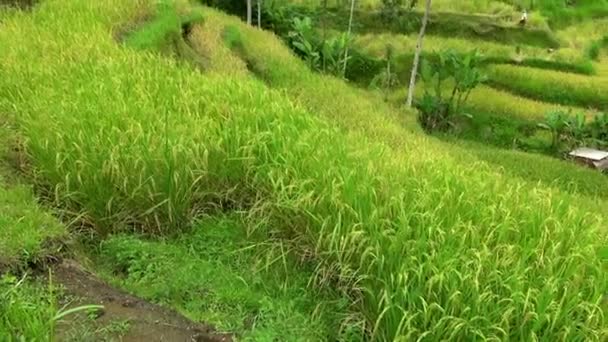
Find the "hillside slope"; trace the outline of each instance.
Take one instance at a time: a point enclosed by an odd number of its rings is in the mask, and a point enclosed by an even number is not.
[[[510,339],[578,340],[604,340],[607,336],[605,291],[608,287],[607,269],[605,200],[595,193],[574,191],[568,182],[539,181],[534,175],[552,163],[538,156],[527,168],[533,176],[517,176],[498,168],[461,146],[454,146],[424,135],[416,126],[379,99],[338,80],[312,73],[285,48],[273,35],[247,26],[236,19],[204,7],[204,24],[192,35],[194,51],[206,45],[212,72],[203,72],[193,65],[150,51],[140,51],[120,45],[115,39],[117,29],[153,11],[155,1],[85,0],[47,0],[31,13],[7,18],[0,31],[0,91],[7,99],[0,102],[0,110],[14,110],[40,187],[48,189],[60,205],[78,211],[102,233],[133,230],[153,234],[177,234],[188,228],[196,217],[238,214],[251,232],[289,243],[291,253],[315,264],[315,285],[339,288],[363,318],[365,340],[427,339],[432,340]],[[220,67],[221,63],[234,63],[235,68]],[[584,172],[591,180],[598,175]]]

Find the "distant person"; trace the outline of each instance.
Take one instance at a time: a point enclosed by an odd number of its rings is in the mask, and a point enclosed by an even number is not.
[[[525,26],[526,24],[528,19],[528,15],[526,10],[524,10],[520,19],[519,24],[521,26]]]

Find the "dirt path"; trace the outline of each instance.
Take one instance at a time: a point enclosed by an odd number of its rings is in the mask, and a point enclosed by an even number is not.
[[[67,295],[76,299],[69,303],[71,307],[82,305],[94,304],[103,305],[105,309],[98,313],[94,319],[95,326],[102,327],[119,321],[128,322],[128,329],[108,339],[113,340],[135,342],[167,341],[176,342],[186,341],[205,342],[214,342],[233,341],[230,335],[216,333],[211,326],[194,322],[176,312],[148,302],[111,287],[85,270],[77,262],[66,260],[54,267],[53,282],[64,286]],[[66,332],[72,330],[79,317],[72,317],[67,321],[62,323],[58,328],[58,341],[67,340]]]

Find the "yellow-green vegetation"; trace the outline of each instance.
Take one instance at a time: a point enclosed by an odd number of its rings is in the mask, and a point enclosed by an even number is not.
[[[473,91],[468,102],[468,107],[474,112],[478,111],[496,114],[506,117],[510,117],[534,121],[539,121],[543,119],[547,113],[553,110],[560,109],[573,114],[582,113],[586,115],[590,119],[594,117],[596,111],[580,107],[558,105],[553,103],[540,101],[514,95],[508,92],[499,90],[486,86],[480,86]]]
[[[506,151],[503,169],[485,157],[496,150],[482,146],[458,146],[425,135],[414,123],[413,112],[396,112],[379,98],[336,79],[311,73],[275,36],[205,7],[202,30],[213,25],[213,32],[195,35],[199,52],[215,51],[203,58],[213,59],[232,54],[226,63],[235,63],[242,71],[223,74],[218,61],[212,61],[213,72],[203,73],[200,69],[152,51],[134,49],[115,42],[112,30],[153,9],[156,1],[88,0],[46,0],[29,15],[19,15],[3,22],[0,32],[0,90],[7,100],[0,102],[0,111],[14,111],[39,188],[50,190],[57,205],[83,213],[100,232],[139,231],[144,233],[178,235],[203,216],[222,217],[229,212],[237,217],[249,235],[279,244],[272,254],[278,260],[301,260],[297,266],[312,269],[311,287],[340,291],[351,314],[328,324],[311,319],[313,330],[304,331],[312,339],[375,340],[604,340],[608,337],[605,296],[608,285],[606,200],[576,182],[601,182],[591,170],[564,168],[573,177],[552,182],[537,173],[556,166],[556,161]],[[219,317],[187,307],[193,292],[176,301],[177,294],[201,284],[194,274],[207,272],[208,256],[196,244],[222,225],[202,225],[202,236],[169,243],[141,241],[122,235],[102,243],[103,256],[130,269],[124,286],[211,321]],[[296,280],[275,307],[253,300],[252,308],[302,318],[313,300],[324,301],[324,296],[288,303],[306,285]],[[237,286],[237,277],[228,272],[225,281],[236,293],[216,291],[218,301],[232,303],[222,314],[248,306],[240,303],[267,291]],[[275,330],[256,339],[286,337]],[[226,326],[240,328],[241,324],[223,316]],[[338,332],[326,337],[322,330],[337,327]],[[207,286],[217,288],[222,281]],[[480,149],[483,156],[470,151]]]
[[[608,78],[600,77],[592,77],[561,72],[542,70],[526,67],[516,67],[508,65],[494,65],[487,68],[492,84],[508,90],[516,94],[536,99],[567,105],[604,110],[608,109]]]

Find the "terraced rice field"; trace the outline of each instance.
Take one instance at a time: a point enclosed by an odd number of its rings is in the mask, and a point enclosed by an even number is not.
[[[77,258],[109,283],[142,298],[178,311],[181,322],[210,323],[233,340],[322,340],[335,341],[486,340],[604,341],[608,337],[606,188],[606,175],[555,158],[427,134],[418,126],[414,109],[398,109],[376,93],[334,77],[314,72],[273,33],[250,26],[234,16],[186,1],[45,0],[31,10],[4,15],[0,25],[0,114],[6,131],[1,170],[24,186],[0,185],[0,248],[0,258],[9,270],[0,282],[0,307],[0,339],[48,340],[54,338],[59,319],[69,316],[56,307],[63,296],[46,281],[22,276],[32,259]],[[509,65],[485,65],[492,82],[473,91],[468,110],[534,123],[559,104],[602,109],[605,68],[597,62],[595,76]],[[456,11],[483,12],[508,11],[512,6],[487,1],[456,6],[451,2],[437,2]],[[126,335],[130,325],[118,320],[103,328],[78,331],[76,336],[104,336],[110,328]],[[382,35],[379,40],[411,51],[410,37]],[[454,49],[469,49],[469,42],[428,36],[429,45],[453,44]],[[363,37],[356,44],[371,51],[380,49],[372,35]],[[501,55],[513,47],[484,42],[487,51]],[[78,241],[61,253],[48,241]],[[182,34],[182,24],[192,24],[190,35]],[[393,90],[398,99],[403,87]],[[22,163],[10,161],[14,153]],[[58,272],[52,265],[45,272]]]

